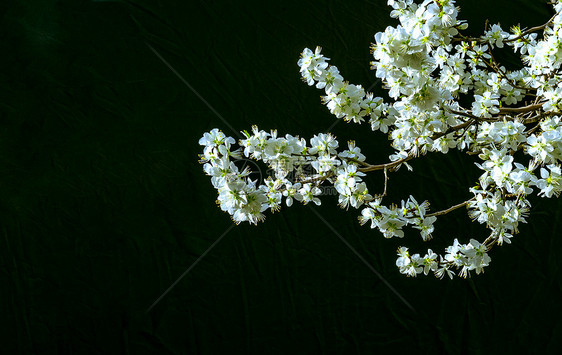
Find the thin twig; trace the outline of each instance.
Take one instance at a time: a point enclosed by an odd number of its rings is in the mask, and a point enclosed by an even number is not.
[[[356,163],[367,167],[371,165],[363,161],[360,161],[354,158],[348,157],[343,157],[343,158]]]
[[[464,123],[454,126],[449,127],[445,132],[435,133],[433,136],[429,137],[433,140],[435,140],[450,133],[456,132],[457,131],[463,128],[467,127],[471,125],[475,122],[475,118],[470,120]]]
[[[553,22],[555,18],[560,13],[556,13],[555,15],[550,18],[548,22],[542,25],[533,27],[524,31],[518,36],[504,41],[504,43],[507,43],[515,41],[522,38],[527,35],[534,32],[539,31],[543,29]]]
[[[510,107],[501,108],[499,112],[500,114],[504,114],[511,113],[509,114],[518,113],[523,113],[535,111],[542,108],[542,104],[538,103],[540,104],[535,104],[527,106],[514,108]]]
[[[408,156],[399,160],[392,162],[384,164],[376,165],[369,165],[368,167],[362,168],[358,168],[358,171],[365,172],[374,171],[379,170],[392,169],[398,166],[403,163],[412,159],[416,156],[412,155],[408,155]]]
[[[426,215],[426,217],[438,216],[446,214],[452,211],[467,205],[472,199],[471,199],[464,202],[453,206],[447,209],[436,212],[429,214]]]
[[[476,116],[471,113],[458,111],[447,108],[451,113],[462,116],[474,119],[474,120],[485,121],[489,121],[500,120],[497,118],[493,118],[495,117],[488,118],[480,117]]]
[[[383,197],[386,196],[387,192],[387,185],[388,179],[387,170],[385,167],[384,172],[384,179],[385,177],[384,184],[384,190],[382,195]]]

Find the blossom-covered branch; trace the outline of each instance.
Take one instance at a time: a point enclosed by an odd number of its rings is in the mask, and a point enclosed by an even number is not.
[[[238,223],[246,221],[254,224],[265,219],[265,210],[279,211],[284,200],[287,207],[295,202],[320,204],[323,188],[336,190],[340,207],[361,209],[358,221],[380,231],[385,238],[404,237],[406,227],[417,229],[424,241],[431,240],[437,218],[465,206],[471,219],[485,226],[490,231],[482,243],[472,237],[465,245],[456,240],[440,255],[429,249],[425,254],[411,253],[407,247],[399,247],[396,264],[400,272],[409,276],[432,272],[438,277],[469,276],[471,272],[481,273],[491,260],[489,253],[492,247],[510,243],[520,224],[525,223],[531,206],[527,197],[532,193],[549,198],[562,193],[562,174],[560,164],[562,160],[562,34],[561,0],[552,2],[554,14],[546,23],[524,30],[517,25],[506,31],[498,24],[487,25],[482,36],[472,37],[462,34],[469,24],[459,18],[459,9],[453,0],[427,0],[416,3],[412,0],[387,0],[392,9],[389,15],[400,23],[376,34],[371,48],[374,60],[370,65],[388,93],[389,100],[367,92],[362,85],[349,83],[318,47],[314,50],[305,48],[298,62],[302,78],[307,84],[323,91],[321,101],[333,115],[347,122],[366,124],[372,130],[387,136],[394,151],[383,164],[370,164],[353,141],[343,150],[332,134],[317,134],[309,140],[288,134],[281,138],[276,131],[266,132],[254,127],[239,143],[240,148],[235,148],[235,140],[216,129],[206,133],[199,143],[205,146],[201,162],[218,192],[218,204]],[[432,152],[445,154],[454,149],[479,157],[476,167],[482,172],[475,186],[467,189],[473,196],[466,201],[430,214],[428,201],[418,203],[412,195],[398,204],[385,203],[388,173],[404,165],[413,170],[408,162]],[[494,52],[510,48],[521,56],[521,68],[509,71],[496,60]],[[241,169],[239,161],[250,158],[268,166],[271,174],[264,179],[252,181],[249,169]],[[381,170],[384,174],[384,187],[377,188],[382,194],[371,194],[362,178],[366,173]]]

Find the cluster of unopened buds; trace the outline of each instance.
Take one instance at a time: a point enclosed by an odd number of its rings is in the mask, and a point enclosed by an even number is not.
[[[218,193],[218,204],[238,223],[247,221],[254,224],[265,219],[265,210],[279,211],[282,205],[291,206],[293,201],[320,204],[321,187],[330,184],[336,189],[340,207],[361,209],[359,221],[379,230],[385,238],[404,237],[404,227],[409,226],[418,230],[424,242],[431,239],[437,217],[464,207],[472,219],[486,226],[490,232],[485,240],[470,239],[467,244],[460,244],[456,238],[441,256],[428,249],[424,256],[410,253],[407,247],[399,247],[396,264],[400,272],[409,276],[432,272],[441,279],[444,275],[468,277],[472,270],[479,275],[490,262],[489,250],[494,246],[509,242],[528,215],[530,204],[527,196],[533,193],[546,197],[558,196],[562,190],[560,161],[562,157],[562,16],[562,1],[552,2],[554,16],[543,25],[525,29],[515,26],[506,32],[498,23],[487,27],[481,37],[471,37],[462,33],[469,25],[457,18],[459,11],[453,0],[426,0],[419,4],[409,0],[387,0],[392,9],[390,16],[399,20],[399,24],[375,35],[372,67],[388,91],[391,103],[366,91],[362,86],[348,83],[317,47],[314,51],[305,48],[298,63],[303,81],[325,91],[322,100],[331,113],[347,122],[368,123],[371,129],[387,134],[395,151],[388,163],[374,165],[369,163],[353,141],[343,149],[333,135],[320,133],[309,140],[291,135],[279,136],[276,131],[266,132],[254,126],[238,143],[217,129],[204,134],[199,143],[205,147],[200,160]],[[468,188],[474,197],[443,210],[430,213],[428,201],[419,203],[411,196],[399,205],[383,205],[389,173],[404,165],[411,170],[407,162],[431,152],[447,153],[452,148],[478,157],[482,161],[475,165],[483,171],[475,187]],[[494,51],[508,48],[521,55],[521,67],[517,70],[508,70],[495,60]],[[239,163],[245,159],[264,162],[274,173],[261,181],[250,178],[251,171]],[[371,194],[362,178],[368,172],[378,170],[384,173],[385,183],[378,194]]]

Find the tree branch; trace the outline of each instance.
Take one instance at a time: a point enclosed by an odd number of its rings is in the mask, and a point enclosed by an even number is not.
[[[447,209],[436,212],[429,214],[426,215],[426,217],[438,216],[446,214],[452,211],[467,205],[472,199],[470,199],[464,202],[453,206]]]
[[[445,132],[436,133],[430,137],[432,138],[430,139],[435,140],[441,138],[441,137],[453,132],[457,131],[461,129],[469,126],[475,122],[477,120],[473,119],[472,119],[464,123],[454,126],[449,127]]]
[[[553,22],[555,18],[559,13],[556,13],[555,15],[550,18],[548,22],[542,25],[533,27],[528,29],[524,31],[518,36],[504,41],[504,43],[507,43],[515,41],[520,39],[529,34],[543,29]]]
[[[408,156],[399,160],[392,162],[384,164],[374,165],[370,165],[366,167],[362,168],[358,168],[358,171],[365,172],[380,170],[384,170],[389,169],[389,170],[401,164],[414,158],[416,156],[412,155],[408,155]]]
[[[527,106],[514,108],[509,107],[501,108],[499,113],[502,114],[511,114],[516,113],[514,114],[523,113],[534,111],[542,108],[542,104],[538,103],[540,104],[535,104]]]

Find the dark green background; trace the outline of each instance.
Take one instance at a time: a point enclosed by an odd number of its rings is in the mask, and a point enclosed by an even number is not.
[[[377,82],[369,66],[369,47],[375,33],[394,23],[385,1],[104,1],[91,2],[63,0],[4,2],[0,5],[2,60],[0,106],[0,224],[1,353],[126,353],[130,354],[233,353],[281,354],[296,353],[552,353],[562,345],[560,252],[562,245],[559,225],[562,209],[558,200],[533,199],[533,213],[511,244],[494,250],[486,274],[467,280],[439,281],[432,277],[406,278],[395,267],[395,249],[404,244],[421,253],[429,247],[439,252],[455,237],[466,243],[470,237],[485,238],[485,230],[459,211],[439,220],[433,242],[423,245],[414,231],[404,240],[385,240],[379,233],[357,224],[358,211],[341,211],[333,197],[324,197],[322,206],[314,208],[415,308],[412,312],[307,206],[298,205],[269,216],[260,226],[241,225],[234,228],[147,313],[148,309],[233,223],[215,204],[216,193],[197,161],[199,136],[216,126],[235,136],[216,114],[157,57],[150,45],[236,130],[249,129],[252,124],[308,138],[331,127],[336,120],[319,101],[320,91],[301,82],[296,63],[302,48],[320,45],[349,81],[369,87]],[[472,160],[454,152],[447,155],[432,154],[413,163],[414,173],[403,169],[390,177],[390,200],[398,202],[412,193],[418,200],[429,199],[436,210],[464,200],[479,173]],[[519,22],[527,26],[543,24],[551,14],[544,2],[531,0],[462,1],[462,13],[477,34],[487,18],[507,26]],[[372,163],[386,162],[389,151],[387,138],[361,126],[339,123],[331,129],[341,143],[354,138]],[[367,178],[372,191],[382,192],[382,176],[376,172]]]

